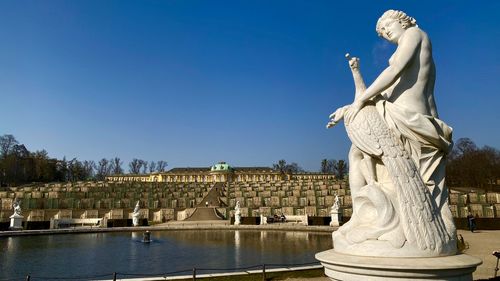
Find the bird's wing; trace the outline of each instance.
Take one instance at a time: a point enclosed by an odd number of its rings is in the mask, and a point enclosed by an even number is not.
[[[361,109],[357,115],[351,120],[346,120],[345,124],[349,137],[354,145],[367,154],[382,160],[396,188],[398,201],[399,207],[400,218],[406,238],[410,244],[415,244],[420,249],[440,252],[440,250],[450,239],[445,228],[444,222],[438,211],[436,204],[428,188],[424,182],[415,164],[400,142],[381,117],[373,105],[369,104]]]
[[[362,151],[367,154],[373,157],[380,158],[383,152],[379,144],[372,128],[370,128],[370,123],[367,118],[372,118],[367,112],[368,106],[366,106],[355,116],[354,120],[351,121],[350,114],[346,114],[344,122],[346,129],[348,135],[354,145]]]

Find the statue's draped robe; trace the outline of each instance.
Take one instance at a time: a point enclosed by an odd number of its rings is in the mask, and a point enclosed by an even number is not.
[[[432,116],[425,115],[415,112],[408,108],[397,105],[386,100],[379,100],[376,104],[377,110],[388,126],[400,140],[403,144],[406,151],[410,154],[420,173],[424,182],[429,188],[431,193],[436,201],[436,204],[441,213],[450,233],[455,232],[451,215],[446,198],[447,191],[445,185],[445,157],[452,148],[452,128],[441,120]]]

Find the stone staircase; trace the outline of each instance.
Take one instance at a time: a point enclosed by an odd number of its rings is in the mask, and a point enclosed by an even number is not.
[[[197,221],[218,220],[222,220],[222,218],[218,217],[215,212],[216,212],[214,207],[197,207],[195,212],[188,218],[184,221]]]
[[[216,211],[216,207],[221,207],[226,205],[218,198],[222,193],[224,189],[224,183],[215,183],[200,203],[196,205],[196,209],[194,213],[188,218],[184,221],[197,221],[218,220],[222,220],[222,217],[217,216]]]
[[[207,207],[207,201],[209,207],[223,207],[225,204],[219,199],[220,193],[224,188],[224,183],[215,183],[209,191],[207,195],[195,206],[198,207]]]

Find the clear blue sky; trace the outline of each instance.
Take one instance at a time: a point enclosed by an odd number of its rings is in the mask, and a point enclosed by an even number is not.
[[[352,78],[344,56],[346,52],[359,57],[366,82],[370,83],[384,68],[395,47],[384,42],[375,32],[376,19],[387,9],[401,9],[417,19],[419,26],[431,36],[438,73],[435,93],[440,117],[454,128],[454,139],[470,136],[479,146],[488,145],[500,148],[500,30],[499,25],[500,1],[185,1],[77,1],[0,1],[0,135],[12,134],[31,151],[46,149],[50,156],[94,160],[119,156],[126,164],[133,158],[168,161],[169,167],[208,166],[222,159],[234,166],[269,166],[281,159],[296,163],[308,170],[317,171],[323,158],[345,159],[350,143],[342,126],[327,130],[328,115],[338,107],[350,103],[354,93]]]

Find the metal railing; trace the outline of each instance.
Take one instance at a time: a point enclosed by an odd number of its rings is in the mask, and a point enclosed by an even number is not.
[[[291,271],[293,267],[319,266],[320,262],[308,262],[310,263],[292,264],[261,264],[244,267],[230,268],[198,268],[194,267],[192,268],[167,272],[155,273],[134,273],[116,272],[103,274],[80,276],[38,276],[35,274],[29,274],[24,277],[0,279],[0,281],[11,281],[54,280],[111,280],[115,281],[118,279],[141,278],[165,278],[182,275],[189,279],[188,276],[192,276],[192,280],[196,280],[199,275],[208,273],[213,274],[230,273],[255,274],[262,273],[262,280],[266,280],[266,270],[271,269],[283,269],[283,271]]]

